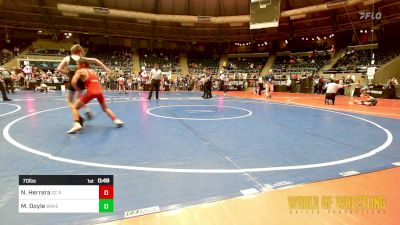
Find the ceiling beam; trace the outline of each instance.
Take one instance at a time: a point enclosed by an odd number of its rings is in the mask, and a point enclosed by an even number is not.
[[[53,38],[53,40],[58,41],[59,39],[59,32],[57,31],[55,26],[53,22],[51,17],[50,16],[47,8],[43,8],[42,6],[46,5],[45,1],[43,0],[38,0],[38,5],[42,12],[43,12],[43,16],[45,20],[50,26]]]
[[[57,18],[61,19],[66,22],[71,21],[76,21],[76,20],[93,22],[102,23],[102,19],[98,19],[86,17],[71,17],[60,15],[51,15],[52,18]],[[2,14],[4,18],[15,18],[9,15],[15,14],[17,15],[21,14],[21,15],[25,14],[31,16],[35,16],[39,17],[44,16],[40,13],[24,12],[16,11],[0,10],[0,14]],[[317,21],[324,21],[332,19],[331,15],[326,17],[324,17],[299,21],[293,21],[293,26],[300,26],[306,23]],[[120,21],[108,20],[108,23],[123,24],[129,26],[146,26],[146,24],[124,21]],[[216,27],[212,28],[192,27],[188,29],[201,30],[209,30],[216,29]],[[249,27],[225,27],[222,29],[244,29]],[[393,16],[399,15],[396,13],[389,16],[383,15],[382,20],[386,20]],[[158,27],[165,28],[172,27],[167,25],[158,25]],[[280,22],[280,26],[288,25],[288,23]],[[171,29],[179,28],[175,26]],[[358,15],[358,12],[353,13]],[[56,22],[55,26],[59,25]],[[189,1],[191,0],[186,0]],[[54,19],[53,22],[54,24]]]
[[[288,22],[289,38],[291,38],[294,34],[294,29],[293,22],[290,17],[288,18]],[[292,8],[291,4],[290,4],[289,0],[286,0],[286,10],[291,10]]]
[[[189,27],[184,27],[183,30],[184,28],[183,32],[186,40],[186,48],[188,48],[189,50],[189,47],[190,43],[189,45],[190,38],[189,31]],[[186,0],[185,3],[186,8],[185,10],[187,14],[187,15],[191,15],[191,6],[192,8],[191,1],[193,0]]]
[[[222,16],[222,3],[221,1],[223,0],[217,0],[217,6],[218,12],[218,16]],[[220,23],[218,26],[218,35],[220,36],[222,35],[222,31]]]
[[[238,15],[238,6],[237,8],[238,3],[237,0],[234,0],[234,3],[235,15]],[[249,2],[250,2],[250,1],[249,0]]]
[[[48,29],[48,24],[28,22],[12,21],[0,20],[0,27],[4,27],[27,30],[37,30],[37,27],[41,27],[44,29]],[[102,28],[89,28],[85,26],[74,26],[64,25],[57,27],[63,32],[88,33],[92,35],[102,35]],[[149,39],[153,38],[148,33],[144,32],[134,32],[127,30],[114,30],[110,29],[110,36],[122,37],[126,37],[136,39]],[[213,36],[207,36],[203,35],[201,36],[193,36],[194,40],[204,42],[227,42],[232,41],[232,35],[227,35],[219,37]],[[317,30],[322,33],[329,34],[333,31],[331,25],[323,27],[306,29],[296,32],[295,35],[297,37],[307,36]],[[287,37],[287,33],[277,32],[279,33],[268,34],[264,34],[266,33],[256,35],[256,40],[280,40]],[[185,37],[181,35],[167,34],[160,34],[160,39],[164,40],[177,41],[186,41]],[[249,41],[254,37],[251,35],[238,35],[234,37],[236,41]],[[351,30],[351,24],[350,23],[346,24],[339,25],[339,31]],[[382,25],[388,24],[394,20],[400,21],[400,12],[396,17],[390,16],[393,17]]]
[[[108,36],[108,27],[107,20],[106,18],[108,17],[103,17],[102,19],[103,23],[104,33],[105,36]],[[106,7],[104,0],[99,0],[99,3],[100,7],[106,8],[105,5]]]
[[[331,15],[331,22],[333,30],[334,31],[333,34],[335,34],[335,38],[337,38],[337,34],[336,36],[337,32],[336,32],[338,29],[338,21],[337,16],[335,11],[333,11]]]
[[[187,15],[191,15],[191,0],[186,0],[186,9]]]
[[[153,8],[153,12],[154,14],[158,14],[160,11],[160,0],[155,0]],[[157,34],[156,30],[157,32],[156,26],[157,28],[157,22],[153,21],[152,22],[152,32],[153,40],[155,39],[157,35]],[[153,46],[153,45],[154,44],[150,45]]]

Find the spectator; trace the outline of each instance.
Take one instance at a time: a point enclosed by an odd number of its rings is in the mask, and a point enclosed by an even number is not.
[[[17,56],[19,55],[19,51],[20,51],[19,47],[15,46],[13,50],[14,55]]]
[[[301,77],[300,75],[296,75],[295,84],[296,89],[296,93],[300,93],[301,91]]]
[[[345,89],[345,93],[343,93],[347,96],[353,96],[354,92],[354,80],[353,80],[351,75],[348,75],[346,81],[345,79],[345,84],[348,85],[348,86],[343,89]]]
[[[290,74],[287,78],[286,83],[286,91],[290,93],[291,91],[292,79],[291,81]]]
[[[321,76],[318,81],[318,92],[316,93],[321,94],[323,94],[323,89],[325,85],[325,81],[326,82],[324,78],[324,76]]]
[[[262,74],[259,74],[258,79],[258,93],[261,97],[261,95],[263,88],[263,79],[261,75]]]
[[[388,84],[387,88],[388,90],[388,98],[391,99],[395,99],[396,97],[396,93],[395,86],[393,80],[393,78]]]
[[[394,85],[399,85],[399,83],[396,77],[391,77],[393,78],[389,79],[388,83],[392,83]]]

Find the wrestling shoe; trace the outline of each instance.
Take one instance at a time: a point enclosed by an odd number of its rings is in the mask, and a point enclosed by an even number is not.
[[[80,123],[78,122],[74,122],[74,124],[72,128],[66,133],[69,134],[73,134],[82,129],[82,127]]]
[[[117,126],[118,127],[119,127],[123,126],[124,122],[123,121],[119,119],[115,119],[114,122]]]

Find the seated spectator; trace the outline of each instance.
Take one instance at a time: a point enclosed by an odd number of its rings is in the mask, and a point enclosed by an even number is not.
[[[392,78],[388,80],[388,84],[391,83],[394,85],[399,85],[399,83],[396,77],[392,77]]]

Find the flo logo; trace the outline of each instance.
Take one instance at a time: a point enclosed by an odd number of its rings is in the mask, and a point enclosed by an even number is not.
[[[382,13],[380,12],[369,12],[365,11],[363,12],[359,12],[360,18],[360,20],[369,20],[367,19],[380,20],[382,17]]]

